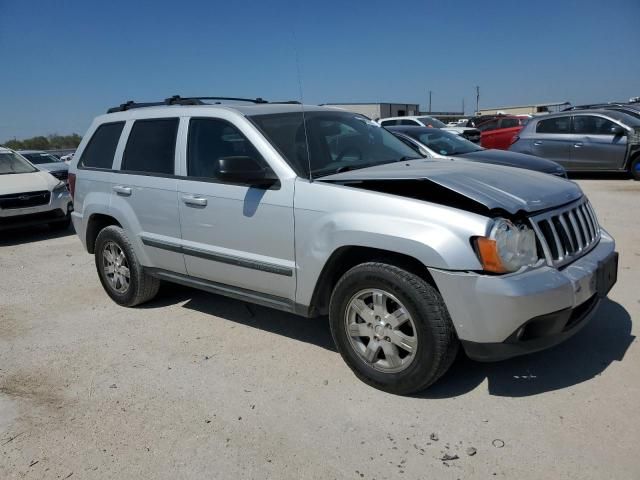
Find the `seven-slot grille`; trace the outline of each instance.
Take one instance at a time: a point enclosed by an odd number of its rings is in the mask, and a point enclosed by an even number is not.
[[[595,213],[585,197],[578,201],[561,208],[547,212],[531,217],[531,223],[537,236],[540,245],[548,264],[557,267],[564,265],[583,255],[599,242],[600,236],[600,228]]]
[[[49,204],[50,198],[50,192],[45,190],[46,191],[40,191],[20,193],[4,195],[0,195],[0,209],[9,209],[24,208]]]

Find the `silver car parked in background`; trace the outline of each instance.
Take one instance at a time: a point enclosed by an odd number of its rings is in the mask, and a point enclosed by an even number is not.
[[[452,159],[424,159],[378,124],[361,115],[327,107],[273,104],[258,99],[249,104],[207,105],[200,99],[173,97],[154,105],[126,103],[95,119],[70,167],[70,186],[75,199],[74,226],[87,251],[94,254],[98,275],[107,294],[120,305],[133,306],[154,298],[162,279],[309,317],[327,314],[338,351],[358,377],[377,388],[404,395],[428,387],[446,372],[461,346],[475,360],[498,360],[546,348],[567,339],[585,325],[616,280],[617,262],[614,239],[600,226],[591,205],[577,185],[565,179],[527,170]]]
[[[585,109],[568,111],[532,118],[519,134],[516,140],[510,147],[511,151],[534,155],[552,160],[564,166],[567,171],[621,171],[628,172],[636,179],[640,179],[640,119],[625,112],[608,109]]]

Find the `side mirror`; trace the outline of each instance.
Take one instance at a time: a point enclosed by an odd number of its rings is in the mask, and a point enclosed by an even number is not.
[[[269,187],[279,182],[278,178],[271,169],[263,167],[256,159],[246,156],[232,156],[219,158],[218,162],[219,166],[218,179],[231,183],[239,183],[254,186],[258,186]]]
[[[618,125],[615,125],[611,127],[610,132],[612,134],[615,136],[619,136],[624,134],[625,133],[625,129],[622,127]]]

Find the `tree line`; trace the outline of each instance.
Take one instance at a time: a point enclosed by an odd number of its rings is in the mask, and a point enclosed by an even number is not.
[[[3,142],[2,146],[15,150],[46,150],[69,149],[75,149],[79,144],[82,137],[75,133],[68,135],[60,135],[54,134],[46,136],[37,136],[21,140],[14,139]]]

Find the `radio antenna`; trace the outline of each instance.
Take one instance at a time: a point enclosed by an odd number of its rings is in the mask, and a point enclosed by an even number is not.
[[[307,127],[304,103],[303,91],[303,87],[300,68],[300,63],[297,45],[297,38],[295,30],[295,26],[292,29],[293,38],[294,42],[293,43],[295,55],[298,85],[302,116],[307,158],[309,181],[313,182],[312,172],[311,171],[310,150]]]

